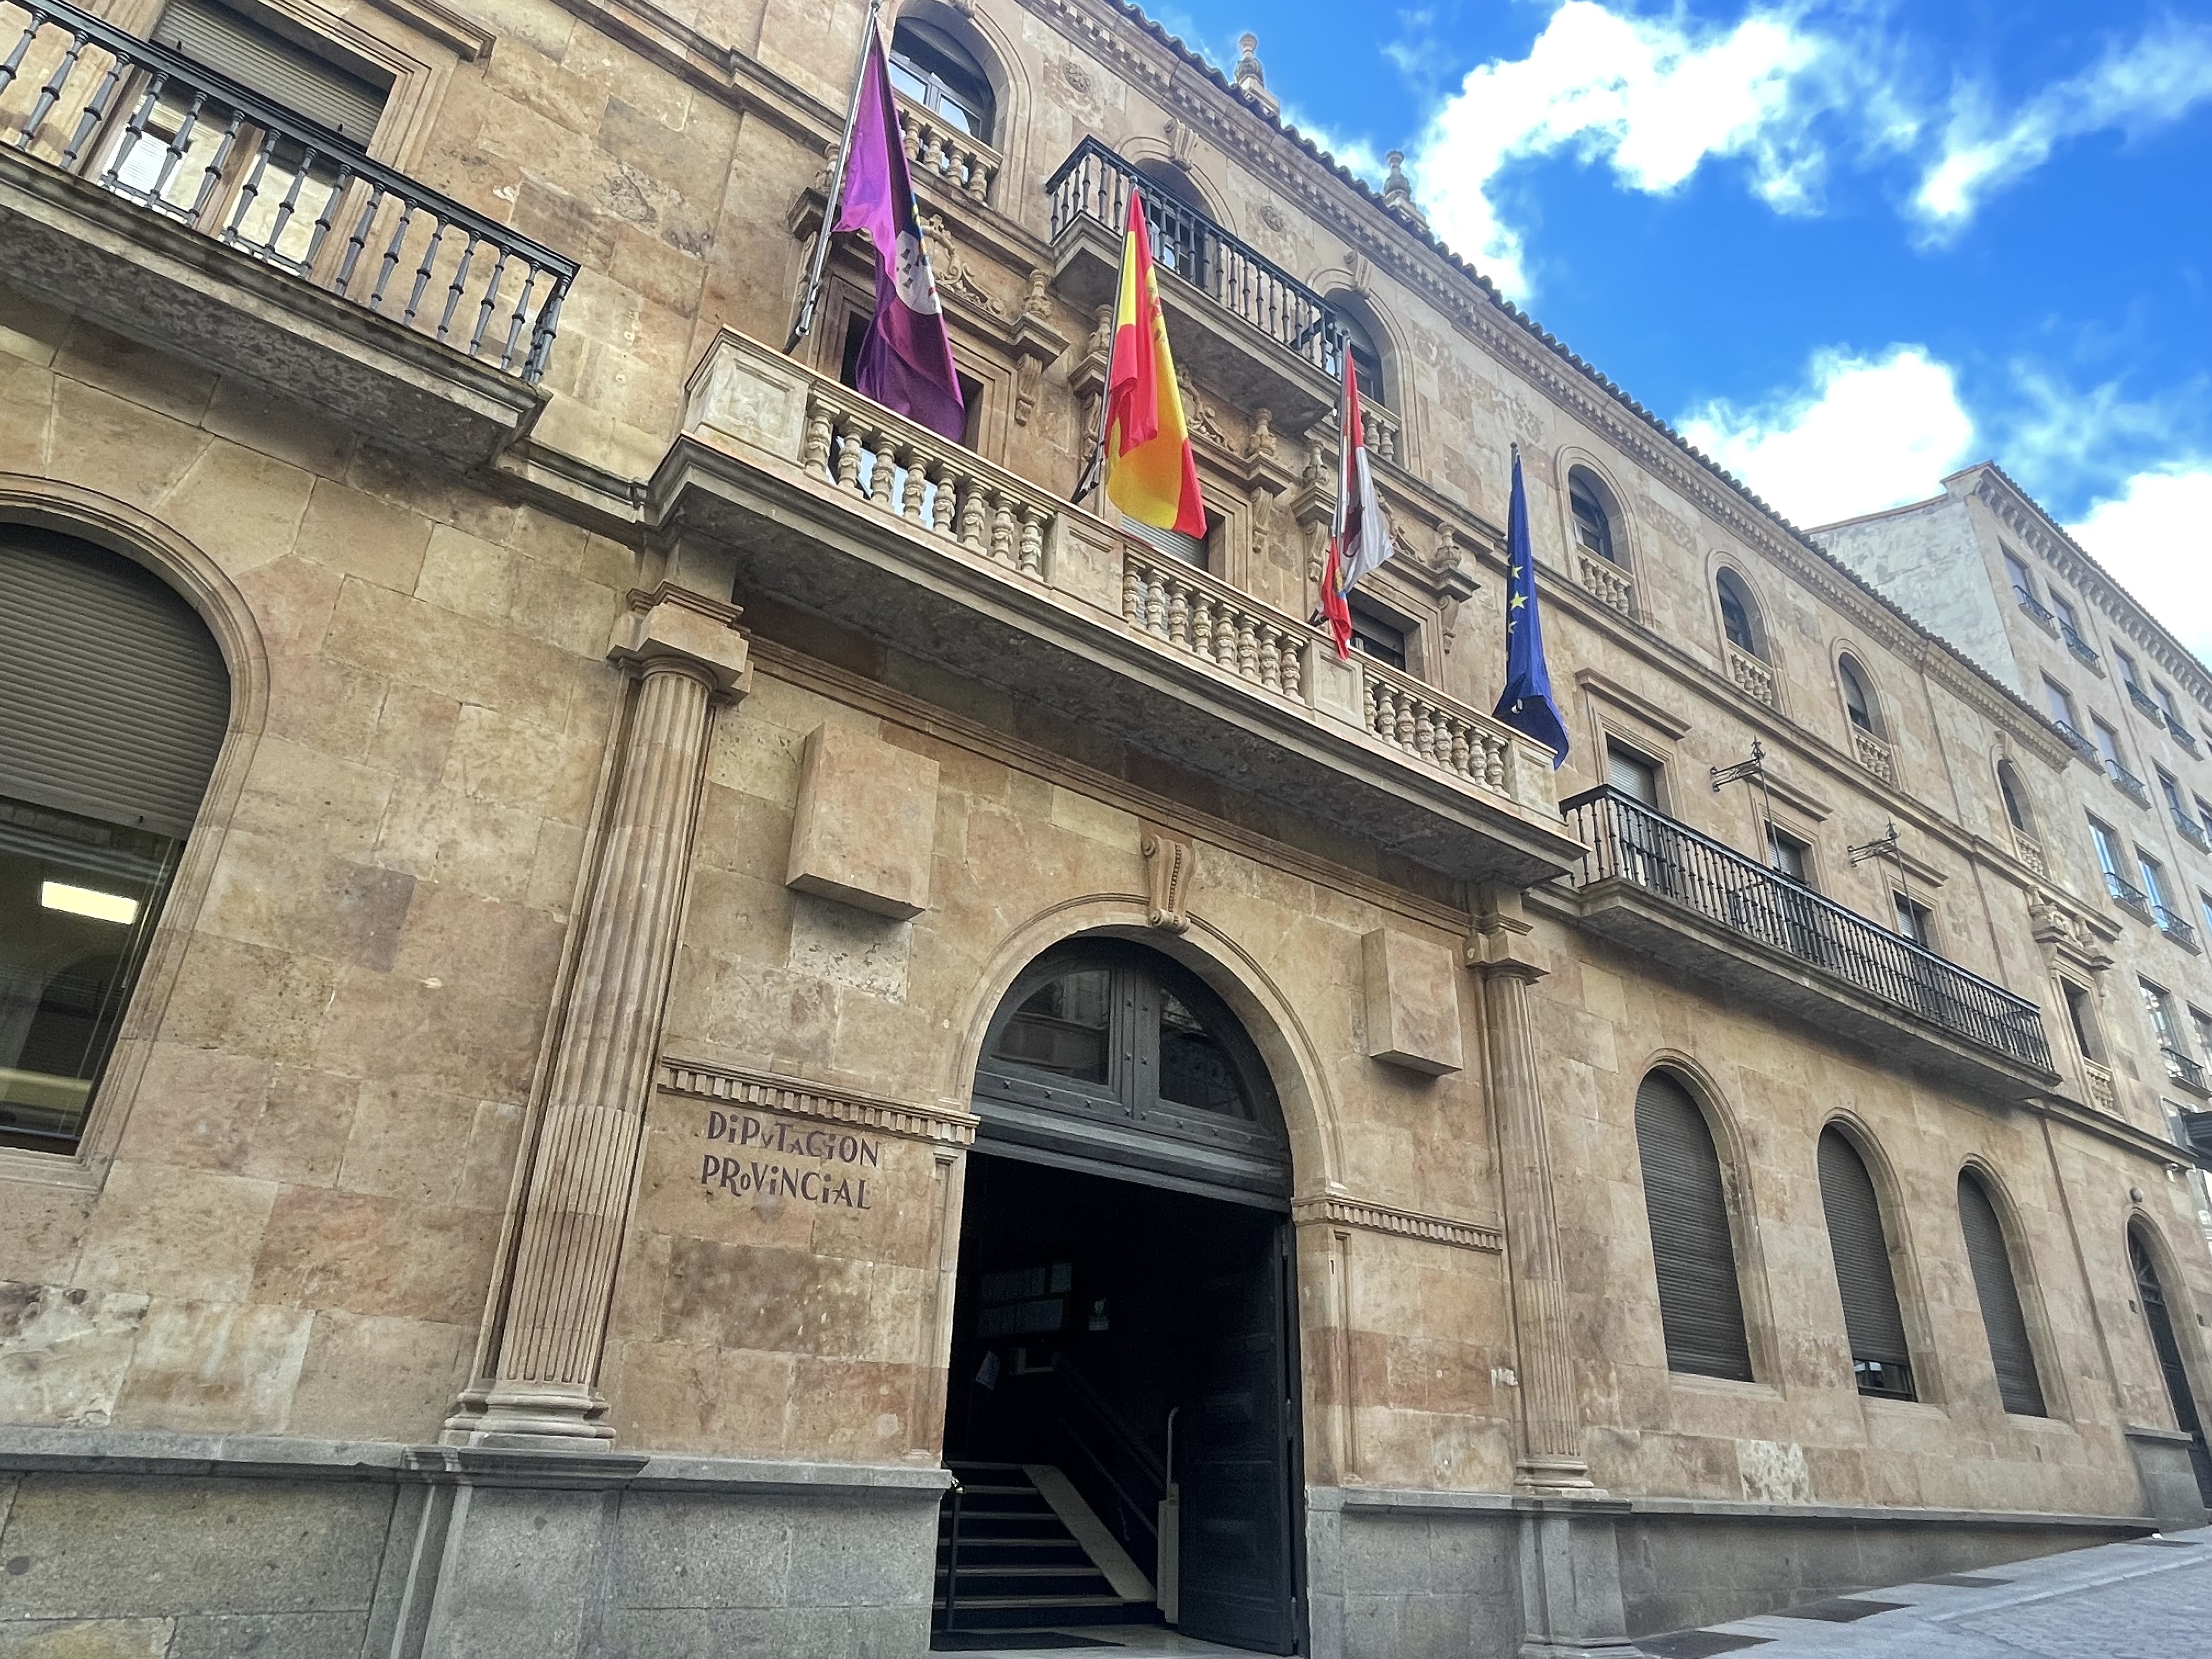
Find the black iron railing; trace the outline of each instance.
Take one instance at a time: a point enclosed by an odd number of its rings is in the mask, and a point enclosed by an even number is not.
[[[2069,651],[2087,665],[2094,665],[2100,661],[2099,653],[2080,634],[2076,629],[2062,617],[2058,623],[2062,638]]]
[[[2193,951],[2198,951],[2196,930],[2191,923],[2163,904],[2154,902],[2153,909],[2157,924],[2162,932],[2177,943]]]
[[[2169,1079],[2181,1084],[2193,1091],[2204,1092],[2206,1089],[2204,1068],[2195,1059],[2172,1048],[2162,1048],[2161,1054]]]
[[[2021,609],[2039,623],[2048,626],[2056,622],[2054,613],[2043,605],[2027,590],[2015,585],[2014,591]]]
[[[372,160],[360,145],[172,51],[125,33],[65,0],[0,0],[0,15],[26,13],[12,40],[0,29],[0,145],[94,182],[106,190],[534,383],[544,373],[562,303],[579,269],[574,262]]]
[[[2033,1004],[1609,787],[1563,802],[1562,812],[1585,847],[1581,885],[1613,878],[1635,883],[1655,896],[1735,931],[1957,1037],[2047,1073],[2051,1062],[2040,1010]]]
[[[2144,715],[2155,724],[2162,726],[2166,723],[2163,712],[2159,704],[2139,685],[2131,681],[2127,684],[2126,689],[2130,700]]]
[[[2109,895],[2118,902],[2146,915],[2149,914],[2150,901],[2148,896],[2115,872],[2107,869],[2104,873]]]
[[[2201,850],[2212,850],[2212,836],[2209,836],[2204,825],[2189,813],[2179,807],[2170,807],[2170,812],[2178,832]]]
[[[2105,760],[2106,770],[2115,786],[2139,805],[2148,805],[2148,789],[2144,782],[2117,760],[2108,757]]]
[[[1128,194],[1133,186],[1140,187],[1156,261],[1205,293],[1219,305],[1309,362],[1333,375],[1340,373],[1343,333],[1332,310],[1322,297],[1231,234],[1139,173],[1133,166],[1095,137],[1085,137],[1045,185],[1051,202],[1050,232],[1054,240],[1078,221],[1089,218],[1118,235],[1125,228]]]
[[[2053,725],[2068,744],[2076,754],[2094,763],[2102,764],[2100,753],[2096,745],[2067,720],[2061,719],[2054,719]]]
[[[2166,718],[2167,729],[2177,743],[2194,757],[2201,752],[2197,739],[2181,721],[2168,714]]]

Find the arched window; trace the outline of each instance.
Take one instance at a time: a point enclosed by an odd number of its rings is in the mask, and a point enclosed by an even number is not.
[[[1714,1140],[1703,1113],[1681,1083],[1665,1072],[1653,1072],[1639,1086],[1636,1106],[1637,1139],[1655,1261],[1659,1302],[1669,1370],[1748,1381],[1753,1377],[1724,1184]]]
[[[1582,549],[1614,564],[1623,562],[1614,531],[1613,520],[1604,486],[1588,468],[1574,467],[1569,472],[1569,498],[1577,540]]]
[[[1344,348],[1349,350],[1353,362],[1359,390],[1364,398],[1387,407],[1392,401],[1385,380],[1382,354],[1373,332],[1359,317],[1340,301],[1332,301],[1335,319],[1340,330]],[[1332,362],[1331,373],[1340,375],[1340,366]]]
[[[1732,644],[1750,655],[1764,660],[1766,654],[1755,604],[1742,581],[1734,572],[1724,568],[1718,572],[1715,582],[1726,637]]]
[[[215,640],[183,598],[137,565],[101,549],[44,530],[0,523],[0,1146],[62,1152],[73,1152],[228,726],[229,679]]]
[[[2008,822],[2014,830],[2030,835],[2034,834],[2034,827],[2016,771],[2008,760],[2000,759],[1997,763],[1996,773],[2002,803]]]
[[[2142,1235],[2141,1223],[2131,1223],[2128,1229],[2128,1250],[2140,1302],[2179,1430],[2190,1437],[2191,1459],[2202,1500],[2212,1506],[2212,1453],[2209,1453],[2203,1428],[2150,1243]]]
[[[1883,1223],[1874,1182],[1859,1152],[1842,1131],[1832,1127],[1822,1132],[1818,1143],[1818,1163],[1824,1210],[1855,1372],[1860,1393],[1907,1400],[1916,1398],[1908,1351]]]
[[[917,18],[901,19],[894,29],[890,56],[890,76],[896,90],[982,143],[992,143],[995,121],[995,100],[988,75],[971,52],[944,28]]]
[[[1959,1204],[1962,1230],[2002,1402],[2007,1413],[2041,1417],[2047,1412],[2008,1247],[1995,1205],[1981,1178],[1971,1170],[1963,1170],[1959,1179]]]
[[[1220,998],[1181,965],[1136,945],[1103,939],[1075,941],[1043,956],[1016,980],[988,1028],[976,1079],[976,1107],[992,1140],[1042,1152],[1056,1159],[1095,1159],[1165,1170],[1182,1182],[1284,1196],[1290,1190],[1287,1144],[1273,1087],[1256,1048]]]
[[[1838,673],[1847,716],[1854,727],[1875,736],[1881,735],[1878,711],[1870,693],[1863,672],[1853,658],[1846,654],[1838,659]]]

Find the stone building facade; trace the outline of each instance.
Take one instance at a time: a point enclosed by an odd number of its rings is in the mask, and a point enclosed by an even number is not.
[[[2116,1076],[2087,1078],[2099,1093],[2125,1087],[2140,1095],[2146,1123],[2162,1114],[2184,1145],[2202,1133],[2212,1093],[2212,973],[2203,957],[2212,913],[2212,674],[1997,465],[1984,462],[1945,478],[1941,496],[1812,531],[1812,537],[1890,598],[1907,607],[2051,719],[2077,759],[2040,794],[2018,774],[2007,825],[2016,850],[2053,884],[2106,911],[2095,936],[2115,963],[2104,977],[2121,992],[2095,1003],[2075,1045]],[[2199,1216],[2212,1237],[2212,1200]]]
[[[1281,125],[1254,56],[1225,77],[1106,0],[915,0],[890,9],[921,194],[972,418],[963,446],[890,416],[841,384],[871,266],[836,247],[820,325],[785,351],[864,10],[768,0],[121,0],[100,12],[0,7],[0,594],[5,994],[0,1131],[0,1629],[11,1644],[155,1655],[920,1654],[987,1492],[1091,1516],[1100,1603],[1263,1650],[1391,1657],[1625,1651],[1634,1635],[2198,1518],[2212,1272],[2157,1091],[2078,1048],[2069,991],[2112,1005],[2116,923],[2008,829],[1999,763],[2056,823],[2074,752],[2041,710],[1766,511],[1431,240],[1401,186],[1371,193]],[[1211,521],[1202,544],[1142,538],[1066,500],[1091,425],[1122,191],[1148,185]],[[1348,349],[1370,370],[1377,477],[1400,555],[1369,583],[1349,665],[1306,627],[1329,511],[1334,363]],[[1516,444],[1528,469],[1552,667],[1573,740],[1565,764],[1497,722],[1505,485]],[[969,1612],[1017,1621],[1026,1600],[982,1571]]]

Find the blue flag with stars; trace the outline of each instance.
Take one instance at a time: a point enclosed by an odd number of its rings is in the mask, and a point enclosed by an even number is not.
[[[1495,718],[1554,750],[1554,769],[1565,763],[1570,742],[1553,693],[1541,635],[1535,572],[1521,462],[1516,446],[1514,453],[1506,553],[1509,572],[1506,596],[1506,685],[1494,712]]]

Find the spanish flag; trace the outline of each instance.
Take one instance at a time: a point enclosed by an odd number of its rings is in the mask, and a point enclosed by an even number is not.
[[[1206,535],[1206,517],[1160,303],[1156,291],[1149,233],[1139,193],[1133,187],[1129,193],[1113,350],[1106,392],[1106,495],[1122,512],[1139,523],[1199,538]]]

